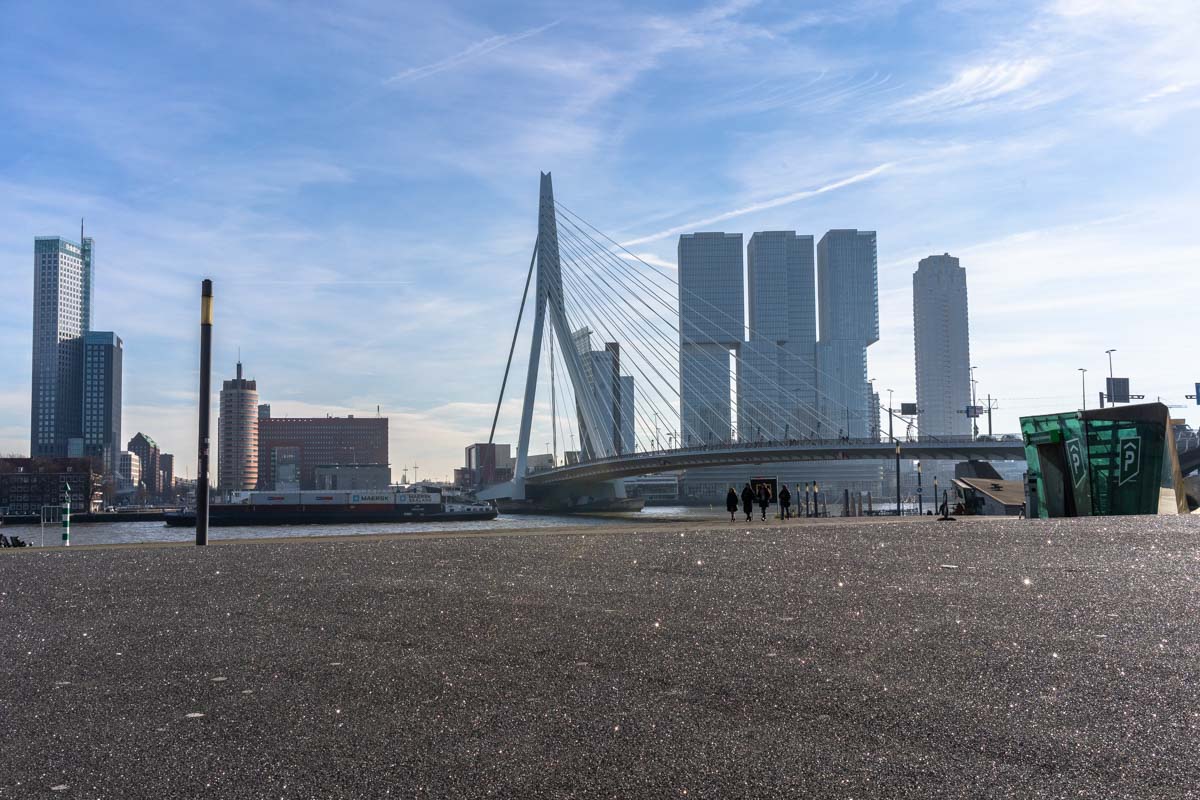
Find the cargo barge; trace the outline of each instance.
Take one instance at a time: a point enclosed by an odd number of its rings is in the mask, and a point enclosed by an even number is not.
[[[392,490],[351,490],[347,491],[250,492],[240,493],[232,502],[211,504],[209,508],[209,525],[216,526],[295,525],[472,521],[493,519],[499,514],[494,506],[464,497],[446,496],[439,492]],[[196,513],[194,508],[167,513],[165,522],[169,527],[195,527]]]

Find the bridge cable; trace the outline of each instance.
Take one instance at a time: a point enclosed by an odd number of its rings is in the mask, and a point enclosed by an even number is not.
[[[533,270],[538,250],[538,239],[536,236],[532,255],[523,292],[517,320],[507,360],[497,405],[488,439],[488,445],[492,444],[509,374],[529,288],[533,274]]]
[[[820,432],[811,425],[806,424],[804,421],[805,414],[800,413],[801,407],[797,406],[794,410],[789,408],[778,401],[771,400],[770,398],[764,398],[758,405],[766,404],[773,406],[775,411],[779,412],[782,419],[789,422],[794,421],[797,423],[797,433],[801,432],[801,427],[807,427],[814,435]],[[758,369],[752,365],[746,363],[744,359],[739,358],[739,364],[757,373],[766,380],[768,387],[777,390],[779,394],[786,394],[787,389],[774,378]],[[728,387],[722,387],[718,384],[712,384],[710,381],[707,388],[716,390],[717,395],[723,394],[728,392]],[[678,333],[678,328],[675,328],[673,324],[658,314],[659,318],[669,325],[674,330]],[[600,264],[598,264],[608,275],[612,276],[613,274],[612,270]],[[737,374],[731,370],[726,370],[732,379],[737,380]],[[793,358],[799,358],[796,354],[784,350],[786,356]],[[710,403],[709,405],[710,410],[717,410]],[[622,282],[622,288],[628,289],[629,287]],[[619,305],[613,304],[609,304],[614,308],[619,308]],[[632,292],[636,297],[639,293],[636,290]],[[814,416],[819,413],[814,408],[813,412]],[[765,427],[771,428],[770,422]],[[747,413],[743,408],[741,414]],[[720,344],[719,342],[713,341],[714,344]],[[614,276],[619,281],[619,276]],[[669,346],[674,347],[674,342]],[[593,258],[592,263],[596,263]],[[758,422],[764,422],[764,419]],[[611,254],[608,254],[611,259]]]
[[[556,201],[556,206],[567,215],[566,219],[574,218],[606,240],[614,247],[628,255],[629,260],[633,260],[643,265],[654,275],[662,277],[662,273],[620,244],[609,237],[581,216]],[[738,320],[715,306],[706,299],[680,286],[679,288],[712,308],[724,316],[755,333],[754,329],[745,324],[745,320]],[[827,372],[814,363],[813,367],[816,374],[839,384],[845,389],[855,393],[858,387],[851,386],[838,377]],[[886,411],[892,419],[900,421],[902,425],[907,425],[908,421],[896,414],[894,410],[885,409],[880,400],[877,406],[881,412]],[[822,398],[826,401],[835,400],[829,395],[821,391],[819,387],[800,378],[803,382],[816,391],[818,398]],[[929,434],[921,434],[919,425],[913,424],[922,440],[929,441],[940,441],[939,437]],[[818,412],[818,416],[822,417],[834,427],[838,427],[832,419],[823,413]],[[872,402],[873,397],[867,396],[866,410],[870,411],[876,404]],[[614,259],[622,263],[628,260],[614,256]],[[777,348],[783,349],[781,345],[774,343]],[[882,437],[882,429],[876,432]],[[847,406],[843,406],[847,410],[854,410]],[[611,254],[611,248],[604,248]],[[835,407],[841,403],[834,402]]]

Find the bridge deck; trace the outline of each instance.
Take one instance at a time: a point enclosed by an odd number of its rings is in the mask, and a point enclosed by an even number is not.
[[[811,441],[798,440],[789,442],[773,442],[711,446],[635,453],[594,460],[531,474],[525,479],[528,485],[550,485],[580,481],[607,480],[688,468],[801,461],[863,459],[890,459],[895,457],[895,444],[891,442],[843,440]],[[903,459],[979,460],[1024,460],[1024,445],[1021,439],[899,441]]]

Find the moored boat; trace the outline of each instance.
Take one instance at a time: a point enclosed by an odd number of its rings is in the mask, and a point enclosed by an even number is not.
[[[293,525],[322,524],[387,523],[490,520],[499,514],[494,506],[464,496],[448,496],[438,491],[389,490],[372,490],[275,492],[241,492],[234,502],[211,504],[209,508],[209,525],[216,526]],[[197,514],[193,508],[170,512],[166,516],[166,525],[178,527],[195,527]]]

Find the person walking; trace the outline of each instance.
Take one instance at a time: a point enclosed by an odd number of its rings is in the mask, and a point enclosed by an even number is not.
[[[770,496],[767,488],[765,484],[760,484],[758,491],[758,500],[761,511],[761,519],[766,522],[767,516],[767,509],[770,503]]]
[[[791,494],[785,483],[781,488],[779,494],[779,500],[781,508],[781,515],[783,519],[791,519],[790,507],[791,503]]]
[[[730,514],[730,519],[731,523],[735,521],[735,515],[738,509],[739,503],[739,499],[737,494],[733,487],[730,487],[727,494],[726,503],[727,510]]]
[[[750,485],[747,481],[741,493],[742,508],[746,516],[746,521],[752,521],[753,506],[755,497]]]

